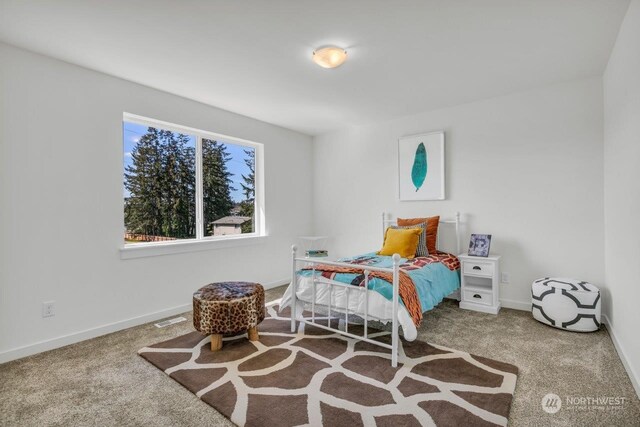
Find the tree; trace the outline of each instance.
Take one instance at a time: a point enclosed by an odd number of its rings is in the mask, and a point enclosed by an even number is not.
[[[162,158],[163,173],[161,179],[161,187],[163,191],[162,211],[163,223],[163,235],[182,238],[195,237],[195,217],[196,213],[195,198],[195,148],[189,145],[189,136],[162,130],[161,137],[163,153]]]
[[[231,177],[234,175],[227,169],[227,163],[231,157],[225,145],[214,140],[206,139],[202,139],[203,205],[203,218],[206,230],[210,235],[213,234],[213,229],[212,222],[230,214],[234,204],[231,197],[231,191],[233,190]]]
[[[242,175],[244,183],[241,183],[243,193],[246,199],[240,203],[240,214],[243,216],[251,217],[251,221],[248,221],[242,225],[242,233],[252,233],[255,229],[254,223],[255,203],[255,149],[245,149],[244,151],[247,156],[244,160],[245,163],[249,169],[249,173],[246,175]]]
[[[125,168],[125,187],[130,195],[125,201],[125,225],[128,231],[147,235],[180,238],[195,237],[195,148],[189,145],[189,136],[149,127],[146,134],[142,136],[132,151],[132,164]]]
[[[125,168],[125,188],[130,194],[125,203],[125,225],[129,232],[155,235],[160,233],[162,228],[162,218],[161,211],[162,199],[161,180],[162,158],[159,136],[160,131],[150,126],[147,132],[138,142],[132,151],[132,164]]]

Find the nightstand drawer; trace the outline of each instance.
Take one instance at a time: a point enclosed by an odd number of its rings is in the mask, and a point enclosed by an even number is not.
[[[461,299],[466,302],[480,304],[489,306],[493,305],[493,297],[492,292],[487,291],[471,290],[465,290]]]
[[[480,261],[476,262],[465,261],[463,264],[463,273],[466,274],[482,276],[488,277],[492,277],[494,272],[494,264],[490,262],[484,262]]]

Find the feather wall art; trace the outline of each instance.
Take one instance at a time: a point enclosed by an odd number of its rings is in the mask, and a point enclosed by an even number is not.
[[[427,159],[427,153],[425,148],[424,143],[421,142],[416,150],[414,161],[412,169],[412,181],[415,187],[417,192],[423,184],[425,180],[427,173],[428,168]]]
[[[405,137],[398,139],[398,154],[399,194],[400,200],[445,200],[445,165],[444,160],[445,146],[444,132],[440,131]]]

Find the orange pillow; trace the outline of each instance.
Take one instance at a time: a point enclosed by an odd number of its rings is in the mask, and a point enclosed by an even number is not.
[[[425,230],[421,228],[395,229],[390,227],[386,229],[383,248],[376,254],[386,256],[391,256],[397,253],[403,258],[412,259],[415,257],[419,241],[420,236]]]
[[[417,218],[411,218],[407,219],[397,218],[397,226],[409,226],[418,224],[422,223],[426,223],[426,241],[427,249],[429,254],[437,254],[437,237],[439,222],[439,216],[433,216],[435,217]]]

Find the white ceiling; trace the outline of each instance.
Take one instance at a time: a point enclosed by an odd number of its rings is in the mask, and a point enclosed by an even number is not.
[[[379,121],[587,76],[602,75],[629,0],[314,0],[198,0],[106,0],[0,0],[0,39],[5,42],[195,100],[309,134],[318,134],[350,125]],[[321,69],[310,60],[313,48],[331,43],[348,49],[349,58],[343,66],[333,70]]]

